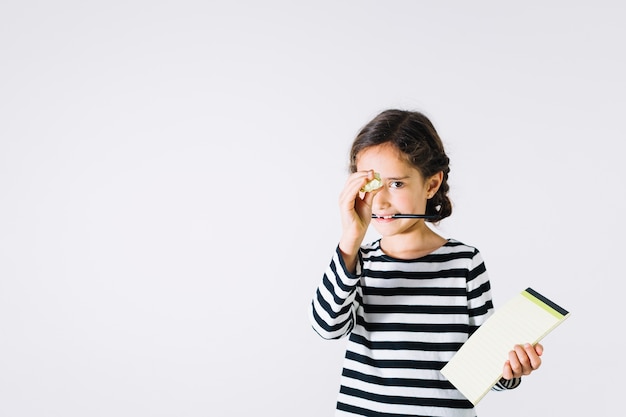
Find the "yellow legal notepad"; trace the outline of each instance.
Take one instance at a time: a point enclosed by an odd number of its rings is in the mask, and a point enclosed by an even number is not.
[[[441,373],[470,401],[476,405],[484,396],[499,380],[502,376],[502,368],[508,357],[508,352],[517,344],[529,343],[534,344],[538,342],[567,318],[571,313],[529,287],[495,311],[462,346],[448,363],[442,368]]]

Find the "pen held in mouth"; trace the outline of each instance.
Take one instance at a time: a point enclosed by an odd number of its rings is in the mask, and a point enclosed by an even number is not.
[[[416,219],[436,219],[440,217],[437,215],[415,214],[398,214],[383,216],[379,216],[375,214],[372,214],[372,218],[385,219],[399,219],[403,218]]]

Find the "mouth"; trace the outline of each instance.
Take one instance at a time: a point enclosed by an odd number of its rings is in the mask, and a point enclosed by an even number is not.
[[[372,218],[375,219],[385,219],[383,220],[394,219],[395,217],[395,215],[389,214],[391,215],[381,214],[372,214]]]

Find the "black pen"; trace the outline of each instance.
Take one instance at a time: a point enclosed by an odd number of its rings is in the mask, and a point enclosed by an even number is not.
[[[372,214],[372,218],[387,219],[411,218],[416,219],[435,219],[439,217],[438,215],[415,214],[397,214],[385,216],[379,216],[375,214]]]

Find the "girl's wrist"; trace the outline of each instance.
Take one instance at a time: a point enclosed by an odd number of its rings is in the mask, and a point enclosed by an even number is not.
[[[356,257],[360,248],[361,243],[363,239],[345,238],[341,238],[339,242],[339,249],[344,255],[352,257],[352,256]]]

